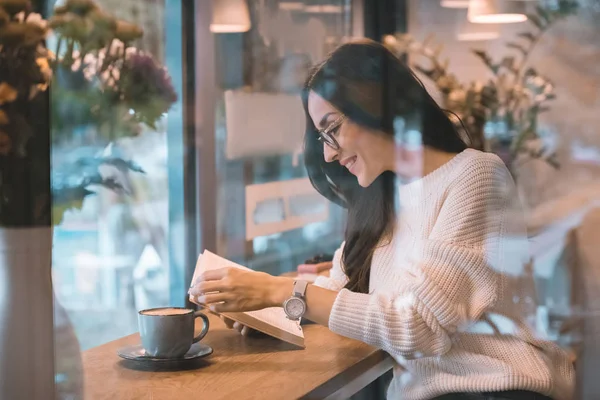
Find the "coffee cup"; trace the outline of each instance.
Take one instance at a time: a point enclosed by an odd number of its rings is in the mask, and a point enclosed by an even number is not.
[[[164,307],[142,310],[138,312],[138,324],[142,343],[147,355],[156,358],[162,358],[166,359],[183,357],[188,351],[193,344],[201,340],[207,334],[209,327],[209,320],[207,316],[201,312],[190,309],[174,307]],[[199,317],[203,319],[204,325],[202,331],[195,337],[194,332],[195,319]]]

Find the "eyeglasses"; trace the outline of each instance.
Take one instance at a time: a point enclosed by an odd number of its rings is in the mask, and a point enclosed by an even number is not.
[[[336,129],[340,127],[340,126],[346,119],[346,115],[342,115],[338,118],[331,124],[327,127],[323,129],[318,131],[319,135],[318,140],[326,144],[335,151],[340,150],[340,146],[334,136],[337,132]]]

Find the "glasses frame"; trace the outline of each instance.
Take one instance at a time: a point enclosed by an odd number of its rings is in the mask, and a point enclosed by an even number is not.
[[[319,136],[318,141],[322,142],[326,144],[331,148],[336,151],[340,150],[340,146],[333,134],[332,131],[338,128],[346,119],[346,115],[342,115],[324,129],[318,131]]]

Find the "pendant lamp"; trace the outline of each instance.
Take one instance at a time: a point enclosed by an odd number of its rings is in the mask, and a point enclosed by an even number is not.
[[[249,11],[246,0],[215,0],[213,3],[213,16],[210,28],[211,32],[216,33],[236,33],[247,32],[251,26]]]
[[[468,20],[472,23],[486,24],[491,23],[513,23],[522,22],[527,20],[526,11],[526,5],[527,1],[519,0],[470,0],[468,11]]]

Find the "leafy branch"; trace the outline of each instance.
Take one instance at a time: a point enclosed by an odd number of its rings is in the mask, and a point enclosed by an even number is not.
[[[398,34],[394,36],[387,36],[384,41],[391,49],[401,56],[411,55],[410,66],[433,81],[443,96],[443,106],[456,113],[465,123],[470,134],[479,134],[478,140],[483,143],[483,127],[487,121],[503,120],[506,124],[509,135],[510,151],[513,157],[518,153],[543,160],[557,168],[556,154],[543,154],[538,151],[527,151],[527,145],[529,141],[538,137],[537,121],[539,114],[550,109],[546,103],[556,98],[553,83],[527,64],[530,56],[546,32],[557,22],[575,13],[578,8],[578,2],[574,0],[559,0],[555,6],[537,6],[534,12],[528,15],[533,30],[518,33],[516,39],[506,42],[507,49],[517,53],[507,55],[498,60],[493,59],[486,51],[475,49],[471,51],[491,72],[492,78],[485,83],[473,82],[466,84],[459,82],[455,75],[448,71],[449,59],[440,60],[442,46],[434,43],[432,34],[421,43],[408,34]],[[427,61],[428,67],[422,64],[423,59]]]

